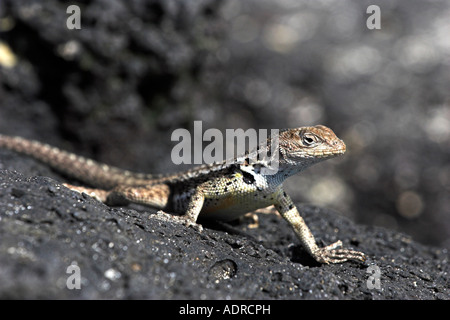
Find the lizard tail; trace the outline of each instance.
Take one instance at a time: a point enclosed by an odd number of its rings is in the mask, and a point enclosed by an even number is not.
[[[137,173],[100,163],[95,161],[60,149],[41,142],[26,139],[19,137],[6,136],[0,134],[0,147],[30,156],[50,166],[60,172],[66,175],[98,188],[110,189],[118,185],[143,185],[154,184],[153,179],[159,176],[154,176],[149,174]]]

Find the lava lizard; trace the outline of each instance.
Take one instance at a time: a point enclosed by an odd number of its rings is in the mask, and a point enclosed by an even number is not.
[[[341,248],[343,242],[339,241],[322,248],[318,247],[314,237],[291,199],[283,189],[282,183],[287,178],[304,170],[314,164],[343,154],[346,149],[345,143],[337,137],[330,128],[320,125],[310,127],[279,130],[278,147],[273,155],[278,155],[278,171],[269,173],[263,170],[267,165],[267,161],[258,160],[262,154],[271,156],[270,148],[272,139],[270,138],[256,149],[256,161],[249,161],[250,152],[245,156],[232,161],[199,166],[187,171],[173,174],[164,174],[156,175],[132,172],[107,165],[59,149],[46,144],[18,137],[0,135],[0,146],[35,158],[65,174],[92,186],[97,189],[64,184],[71,189],[88,194],[109,205],[119,205],[131,202],[143,204],[182,215],[178,216],[170,215],[172,220],[196,227],[201,231],[201,226],[196,223],[198,216],[222,220],[232,220],[246,213],[272,205],[291,226],[301,243],[315,260],[321,263],[340,263],[349,260],[365,261],[365,255],[361,252]],[[158,213],[168,217],[169,215],[161,211]]]

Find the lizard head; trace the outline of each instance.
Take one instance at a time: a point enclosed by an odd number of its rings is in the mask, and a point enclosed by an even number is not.
[[[325,126],[321,125],[310,127],[303,127],[292,129],[281,130],[279,134],[279,143],[281,155],[290,165],[297,163],[303,165],[307,163],[312,164],[324,160],[335,157],[346,152],[346,146],[344,142],[336,136],[332,130]]]
[[[304,170],[310,166],[317,163],[337,156],[345,153],[346,149],[345,143],[335,135],[333,131],[327,127],[322,125],[318,125],[311,127],[304,127],[279,130],[278,136],[270,138],[254,152],[247,154],[244,163],[244,169],[250,161],[249,158],[254,159],[258,159],[256,165],[265,169],[264,174],[271,175],[282,173],[283,179]],[[272,152],[272,151],[274,146],[278,146],[278,152]]]

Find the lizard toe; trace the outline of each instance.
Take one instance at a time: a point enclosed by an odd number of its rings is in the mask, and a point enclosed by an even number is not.
[[[335,249],[343,244],[339,241],[335,243],[320,249],[315,255],[315,259],[319,262],[328,264],[333,263],[342,263],[349,260],[354,260],[364,262],[366,258],[365,254],[361,252],[348,249]]]
[[[195,229],[196,231],[201,232],[203,231],[203,227],[199,224],[184,216],[178,216],[169,214],[161,210],[160,210],[156,213],[156,217],[161,219],[165,221],[169,221],[181,224],[187,227],[191,227]]]

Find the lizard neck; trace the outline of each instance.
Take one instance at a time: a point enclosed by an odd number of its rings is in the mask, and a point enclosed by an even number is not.
[[[277,167],[269,169],[266,167],[266,163],[259,163],[248,165],[249,164],[239,165],[241,171],[253,176],[252,180],[255,186],[261,191],[272,192],[282,185],[285,180],[290,177],[306,169],[310,166],[315,163],[313,158],[311,161],[297,162],[293,164],[285,161],[280,161]]]

